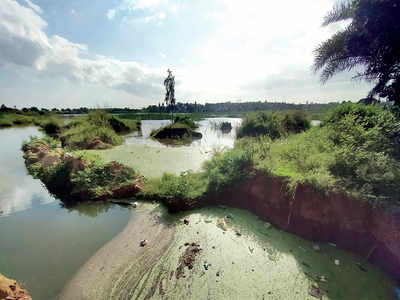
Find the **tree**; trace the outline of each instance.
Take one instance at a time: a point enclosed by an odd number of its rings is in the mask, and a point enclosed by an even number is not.
[[[354,70],[358,67],[362,67],[355,77],[363,79],[369,82],[374,82],[376,86],[369,92],[369,97],[376,95],[386,98],[400,107],[400,0],[348,0],[337,4],[333,8],[325,17],[323,26],[346,20],[351,20],[349,25],[336,33],[329,39],[320,44],[314,51],[314,67],[315,71],[321,70],[321,81],[325,82],[338,72]]]

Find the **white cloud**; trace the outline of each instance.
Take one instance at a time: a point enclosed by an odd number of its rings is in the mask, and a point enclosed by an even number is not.
[[[75,9],[71,9],[70,13],[73,15],[76,13]]]
[[[110,20],[114,19],[114,18],[116,14],[116,10],[114,9],[109,9],[107,12],[107,18]]]
[[[162,12],[149,16],[145,17],[145,22],[148,23],[152,21],[158,21],[160,22],[166,18],[166,14],[163,12]]]
[[[151,69],[132,61],[124,61],[92,54],[88,50],[86,45],[74,43],[58,35],[48,37],[44,31],[47,24],[33,9],[22,6],[13,0],[1,0],[0,5],[0,64],[10,64],[32,68],[46,76],[66,78],[76,82],[96,84],[116,89],[122,89],[132,94],[142,96],[151,95],[161,89],[162,78],[159,70]]]
[[[119,5],[114,8],[108,10],[107,15],[110,20],[114,18],[118,13],[124,13],[125,15],[123,19],[126,23],[131,19],[143,20],[147,23],[154,21],[161,21],[166,18],[166,14],[164,10],[168,11],[172,13],[177,13],[178,9],[178,5],[170,0],[123,0]],[[126,14],[137,12],[138,11],[143,11],[149,14],[143,18],[141,17],[131,16],[128,18]]]
[[[40,14],[42,13],[42,9],[37,5],[33,3],[29,0],[24,0],[30,8],[31,8],[36,12]]]
[[[162,59],[166,59],[167,55],[165,53],[161,52],[160,51],[160,55]]]

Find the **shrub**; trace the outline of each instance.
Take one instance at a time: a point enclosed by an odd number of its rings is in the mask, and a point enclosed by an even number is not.
[[[237,134],[238,138],[242,138],[247,136],[252,137],[266,135],[273,139],[276,139],[294,133],[298,133],[307,130],[311,127],[310,122],[306,117],[304,113],[299,111],[288,111],[286,112],[260,112],[248,114],[239,128],[238,127]]]
[[[174,123],[184,124],[193,129],[197,128],[197,126],[193,120],[188,116],[186,115],[176,115],[174,119]]]
[[[62,127],[61,122],[54,118],[51,118],[51,119],[41,124],[41,126],[47,135],[55,135],[60,133]]]
[[[216,152],[213,156],[211,160],[204,163],[204,175],[208,181],[208,186],[207,191],[212,194],[222,191],[223,189],[234,185],[250,175],[252,163],[251,156],[249,152],[240,148],[236,148],[226,152]]]

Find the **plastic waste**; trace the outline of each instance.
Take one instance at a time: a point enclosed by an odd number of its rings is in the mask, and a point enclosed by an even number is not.
[[[400,288],[395,288],[395,291],[398,299],[400,299]]]

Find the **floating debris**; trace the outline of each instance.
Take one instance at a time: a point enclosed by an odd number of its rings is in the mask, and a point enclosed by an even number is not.
[[[227,224],[225,220],[225,218],[220,218],[222,219],[219,219],[217,223],[217,227],[218,227],[224,231],[227,231],[228,227],[227,229]]]
[[[185,225],[189,225],[189,219],[187,218],[185,218],[184,221],[183,221]]]
[[[324,276],[319,276],[318,279],[322,282],[327,282],[327,278]]]
[[[308,268],[312,268],[311,267],[308,263],[304,262],[301,263]]]
[[[225,217],[228,219],[233,219],[233,216],[230,214],[229,214]]]
[[[320,246],[317,244],[313,244],[313,246],[312,247],[314,251],[320,251]]]
[[[340,265],[340,261],[337,259],[334,260],[335,265],[339,266]]]
[[[212,220],[206,220],[203,222],[208,223],[212,223]]]
[[[138,204],[137,202],[133,202],[131,205],[131,207],[136,208],[137,208]]]
[[[199,244],[193,243],[186,243],[188,244],[186,249],[179,259],[179,263],[177,268],[176,271],[176,278],[178,279],[182,277],[186,277],[184,275],[184,267],[186,267],[190,270],[194,268],[195,257],[199,254],[202,249],[201,249]]]
[[[268,229],[271,227],[271,223],[267,222],[265,222],[264,225],[265,228]]]
[[[363,267],[361,263],[356,263],[356,264],[361,271],[366,272],[367,272],[367,269],[364,267]]]
[[[238,231],[235,232],[237,236],[242,236],[242,234]]]
[[[254,252],[254,248],[252,248],[249,246],[248,248],[251,254],[252,253]]]
[[[207,270],[208,270],[208,268],[212,265],[205,262],[203,265],[204,269]]]
[[[147,245],[148,243],[149,242],[145,239],[141,241],[140,242],[140,246],[143,247]]]
[[[327,243],[331,246],[334,247],[336,247],[336,244],[334,243]]]
[[[310,295],[316,298],[321,299],[324,294],[323,291],[316,285],[314,284],[310,286],[309,291],[309,295]]]

